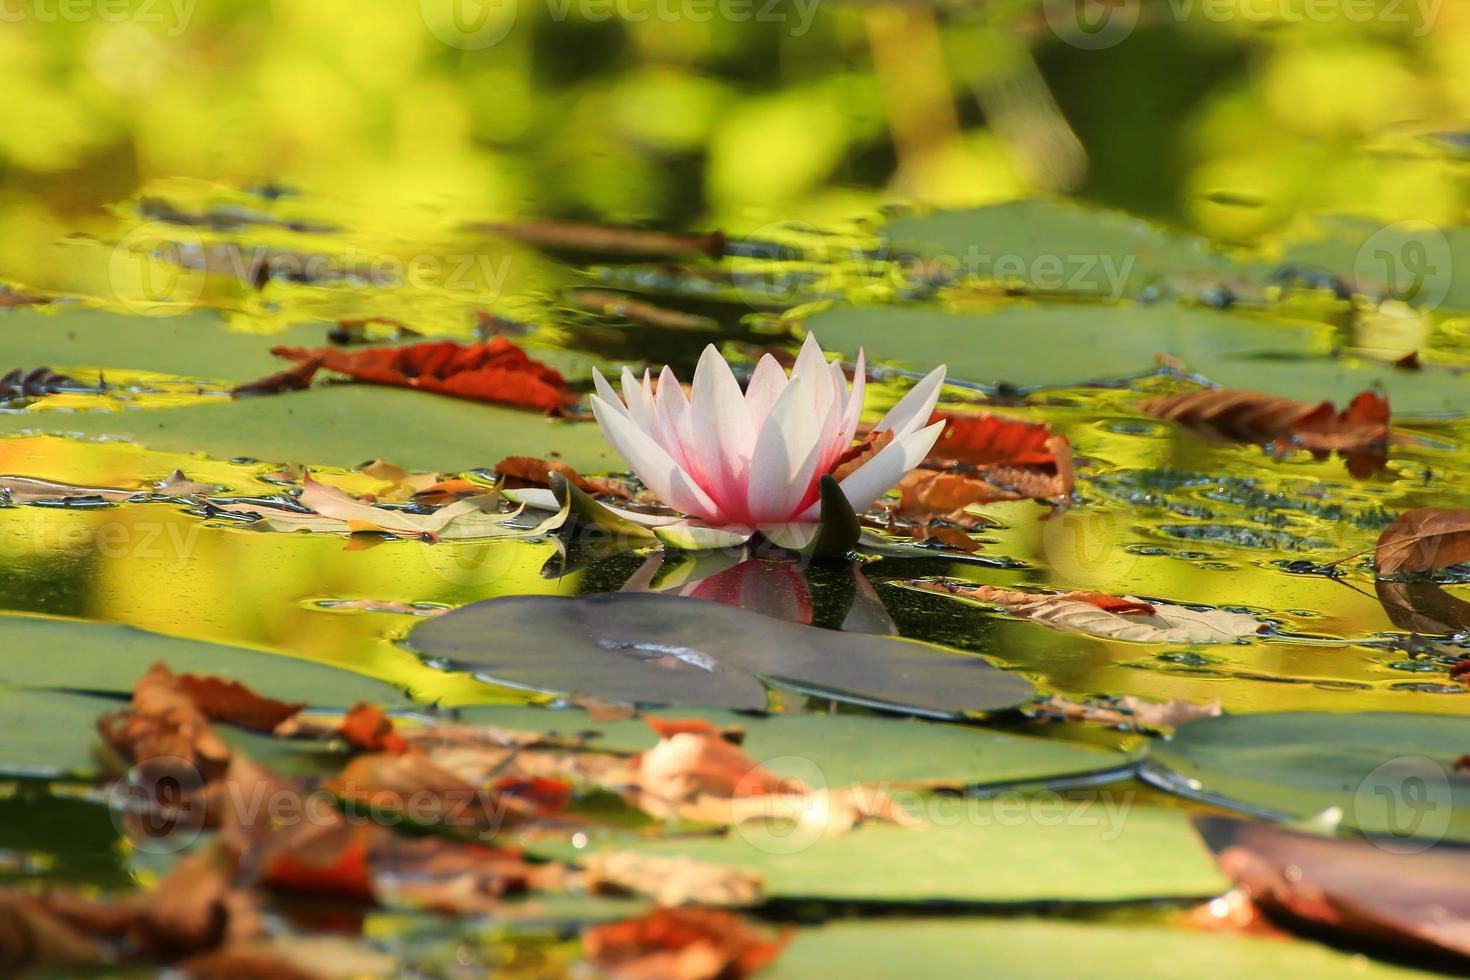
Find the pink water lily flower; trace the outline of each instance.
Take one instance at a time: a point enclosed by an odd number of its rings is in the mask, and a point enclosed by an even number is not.
[[[603,434],[657,499],[692,518],[653,529],[664,542],[685,549],[727,547],[742,543],[758,531],[780,544],[799,544],[812,533],[819,515],[819,480],[854,442],[865,395],[864,357],[860,350],[850,390],[839,362],[828,363],[815,337],[809,333],[789,377],[769,353],[759,360],[744,393],[727,363],[712,344],[703,350],[688,397],[670,368],[664,367],[656,389],[647,371],[640,382],[625,368],[621,398],[599,372],[591,405]],[[942,365],[913,387],[874,428],[893,432],[893,439],[841,480],[841,488],[855,510],[861,513],[927,456],[945,426],[929,422],[946,373]]]

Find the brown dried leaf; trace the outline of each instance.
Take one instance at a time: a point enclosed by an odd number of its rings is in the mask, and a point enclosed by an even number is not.
[[[894,435],[891,429],[878,432],[870,432],[860,442],[846,450],[833,464],[828,472],[840,482],[864,465],[881,450],[893,441]]]
[[[1378,943],[1419,953],[1448,954],[1466,961],[1470,953],[1470,852],[1442,845],[1404,854],[1366,840],[1325,838],[1255,822],[1213,816],[1196,818],[1196,825],[1225,871],[1250,895],[1252,901],[1288,926],[1327,931],[1349,944]]]
[[[716,909],[690,908],[663,909],[626,921],[590,928],[582,937],[587,957],[596,969],[623,980],[744,980],[777,958],[789,940],[790,932],[774,935],[729,912]]]
[[[176,678],[181,689],[210,721],[229,723],[252,730],[268,733],[307,706],[305,702],[287,703],[261,696],[241,683],[221,677],[184,674]]]
[[[589,494],[607,494],[626,499],[632,496],[630,488],[622,481],[584,478],[568,465],[559,461],[525,456],[511,456],[503,459],[495,465],[494,472],[506,478],[506,488],[533,487],[548,488],[550,474],[559,473],[580,489]]]
[[[920,587],[995,605],[1016,616],[1032,620],[1060,631],[1082,633],[1109,639],[1161,643],[1232,643],[1264,631],[1268,625],[1250,616],[1218,609],[1201,611],[1177,605],[1144,603],[1132,597],[1117,598],[1088,593],[1043,594],[998,589],[988,586],[958,586],[934,582],[922,582]],[[1153,610],[1150,614],[1142,614],[1143,609]],[[1106,606],[1124,611],[1110,611]]]
[[[760,900],[763,890],[763,879],[760,874],[739,868],[700,863],[684,855],[671,856],[626,851],[599,853],[585,863],[589,885],[595,889],[629,892],[647,897],[664,907],[693,904],[738,906],[754,904]]]
[[[1470,509],[1430,508],[1414,509],[1403,513],[1380,534],[1375,551],[1375,569],[1378,576],[1442,568],[1470,560]]]
[[[1128,695],[1097,703],[1076,702],[1059,696],[1053,696],[1041,705],[1043,710],[1056,715],[1069,722],[1085,722],[1133,730],[1161,731],[1175,728],[1189,721],[1223,714],[1223,704],[1220,698],[1202,705],[1176,699],[1165,702],[1154,702]]]

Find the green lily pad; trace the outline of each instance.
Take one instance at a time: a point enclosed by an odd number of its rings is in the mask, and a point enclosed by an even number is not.
[[[15,778],[59,779],[64,778],[91,779],[103,772],[105,756],[95,726],[100,717],[126,708],[129,700],[64,691],[15,688],[0,690],[0,724],[8,734],[0,749],[0,775]],[[333,774],[340,771],[346,758],[318,743],[277,738],[221,724],[215,728],[230,746],[285,776]]]
[[[346,707],[360,701],[401,707],[412,703],[399,689],[356,673],[286,655],[152,633],[122,625],[3,615],[0,625],[0,685],[129,694],[138,678],[154,663],[163,662],[174,671],[218,675],[240,681],[265,696],[323,707]]]
[[[1470,777],[1454,767],[1470,743],[1470,717],[1427,714],[1280,712],[1205,718],[1182,725],[1170,740],[1152,742],[1142,771],[1146,779],[1167,790],[1276,818],[1308,819],[1336,807],[1345,826],[1379,835],[1470,842]]]
[[[929,645],[887,636],[835,632],[791,623],[711,601],[660,594],[618,593],[575,597],[511,596],[468,605],[418,626],[407,639],[410,646],[426,658],[496,683],[545,692],[580,693],[645,705],[700,705],[740,710],[764,710],[767,705],[766,682],[823,698],[940,717],[1007,708],[1031,699],[1035,688],[1023,676],[1002,671],[980,658],[949,653]]]
[[[666,856],[684,855],[703,863],[746,868],[763,874],[767,898],[902,903],[957,902],[975,904],[1126,901],[1211,896],[1229,887],[1182,812],[1134,805],[1131,793],[1106,793],[1078,803],[1059,797],[964,799],[913,794],[904,803],[930,821],[926,830],[870,823],[844,835],[825,837],[798,827],[745,823],[723,836],[650,839],[627,834],[594,836],[590,849],[629,850]],[[547,853],[574,859],[578,851],[546,844]]]
[[[1305,355],[1327,351],[1330,330],[1322,325],[1272,320],[1235,313],[1171,306],[1083,306],[1050,304],[1008,307],[991,313],[954,313],[916,307],[836,307],[816,313],[803,323],[829,349],[841,350],[850,359],[861,346],[869,357],[924,372],[945,363],[953,380],[994,387],[1005,383],[1020,388],[1064,386],[1128,377],[1152,370],[1154,354],[1167,354],[1183,360],[1192,370],[1207,374],[1222,359],[1256,353]]]
[[[490,466],[507,455],[553,455],[580,471],[597,472],[622,466],[593,423],[545,419],[531,411],[490,405],[402,389],[367,385],[345,384],[232,401],[200,398],[200,404],[109,412],[0,412],[0,434],[30,433],[123,438],[160,451],[203,452],[218,458],[250,457],[270,462],[351,467],[378,457],[418,471],[453,471]]]
[[[94,801],[60,792],[54,794],[34,783],[0,799],[0,825],[7,857],[23,856],[25,860],[18,867],[8,862],[0,868],[0,885],[19,884],[23,879],[31,888],[39,881],[63,882],[70,888],[82,884],[110,890],[121,890],[136,886],[125,865],[123,848],[118,847],[118,831],[107,808]]]
[[[1434,227],[1420,220],[1388,224],[1364,217],[1331,216],[1318,218],[1309,236],[1286,247],[1283,257],[1284,263],[1330,272],[1348,286],[1374,298],[1393,298],[1418,307],[1470,310],[1470,286],[1462,272],[1470,266],[1470,229],[1459,227]]]
[[[1373,980],[1431,976],[1418,970],[1378,963],[1312,943],[1211,934],[1151,925],[1087,923],[1048,919],[971,919],[957,920],[891,920],[840,922],[801,930],[777,960],[759,975],[765,980],[827,976],[874,978],[909,975],[920,961],[926,976],[974,976],[980,963],[986,976],[1003,976],[1012,980],[1047,980],[1071,976],[1102,980],[1195,980],[1207,976],[1263,976]]]
[[[99,771],[97,720],[104,715],[127,706],[125,701],[61,691],[7,689],[0,692],[0,726],[7,734],[0,748],[0,772],[9,777],[49,779],[64,778],[89,778]]]
[[[702,718],[721,728],[738,727],[745,732],[742,749],[770,769],[786,776],[836,787],[859,783],[964,787],[1097,778],[1129,773],[1133,760],[1125,754],[1055,740],[1012,735],[977,727],[858,715],[802,715],[754,716],[710,709],[666,709],[643,714],[668,719]],[[484,706],[459,709],[459,716],[465,723],[564,735],[594,733],[587,744],[593,748],[632,753],[647,750],[659,741],[656,733],[641,719],[593,723],[584,712],[513,706]]]
[[[259,378],[283,370],[287,363],[269,354],[271,346],[282,345],[315,347],[326,344],[326,325],[296,325],[280,333],[265,334],[231,331],[217,314],[203,312],[171,317],[122,316],[93,310],[30,311],[7,314],[4,325],[6,369],[48,366],[117,368],[241,382]]]
[[[1038,199],[1005,202],[974,209],[904,215],[891,222],[886,230],[893,254],[925,257],[941,271],[951,271],[963,277],[991,278],[1016,284],[1030,292],[1081,294],[1112,297],[1137,296],[1148,290],[1192,295],[1223,284],[1237,288],[1266,280],[1265,267],[1243,265],[1212,249],[1203,238],[1176,234],[1127,214]]]

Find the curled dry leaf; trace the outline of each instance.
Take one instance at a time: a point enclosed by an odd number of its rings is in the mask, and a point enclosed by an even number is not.
[[[629,486],[621,481],[606,479],[590,479],[582,477],[570,466],[559,461],[542,459],[538,457],[512,456],[503,459],[495,465],[494,471],[506,479],[506,488],[535,487],[549,487],[551,473],[558,473],[584,492],[591,494],[607,494],[626,499],[632,496]]]
[[[629,892],[647,897],[664,907],[694,904],[715,905],[750,905],[760,901],[764,881],[760,874],[740,868],[700,863],[684,855],[659,855],[630,851],[598,853],[589,859],[585,868],[589,885],[595,889]]]
[[[1431,508],[1412,509],[1400,515],[1380,534],[1375,551],[1375,571],[1380,576],[1442,568],[1470,560],[1470,509]]]
[[[1219,698],[1201,705],[1177,699],[1164,702],[1154,702],[1128,695],[1093,703],[1076,702],[1059,696],[1051,697],[1041,705],[1043,712],[1057,716],[1069,722],[1086,722],[1133,730],[1162,731],[1172,729],[1198,718],[1220,716],[1223,712],[1223,703]]]
[[[521,406],[556,414],[577,401],[559,372],[530,358],[521,348],[498,336],[485,343],[463,345],[450,341],[348,351],[332,348],[274,347],[272,353],[316,370],[325,369],[350,376],[362,382],[416,389],[465,399]]]
[[[380,813],[403,817],[415,823],[462,829],[488,838],[508,828],[534,822],[541,814],[521,798],[482,788],[440,767],[422,754],[383,754],[359,755],[347,765],[341,774],[325,784],[326,788],[343,799]]]
[[[690,908],[664,908],[635,919],[591,928],[582,937],[588,960],[599,970],[624,980],[744,980],[777,958],[789,940],[789,933],[775,934],[753,925],[733,913],[716,909]]]
[[[516,515],[498,511],[500,496],[489,493],[456,501],[427,514],[380,507],[364,502],[337,488],[318,482],[306,474],[303,478],[303,491],[297,502],[310,513],[271,504],[239,501],[210,501],[211,507],[225,512],[255,515],[258,521],[271,530],[287,532],[302,531],[348,535],[365,532],[428,540],[477,538],[540,533],[540,528],[533,531],[508,527],[508,522]]]
[[[1258,823],[1222,817],[1198,817],[1195,823],[1227,875],[1231,876],[1256,905],[1289,926],[1315,931],[1324,929],[1350,945],[1373,942],[1415,952],[1454,956],[1464,964],[1470,957],[1470,852],[1442,845],[1407,854],[1366,840],[1325,838]]]
[[[840,836],[866,820],[880,820],[916,829],[923,823],[902,811],[884,792],[861,786],[815,791],[798,780],[778,776],[744,753],[733,740],[738,733],[732,730],[721,731],[703,719],[669,720],[649,717],[644,720],[661,736],[658,744],[635,759],[633,798],[649,815],[731,825],[754,820],[789,821],[823,834]]]
[[[230,393],[235,398],[278,394],[291,391],[304,390],[310,386],[322,365],[321,359],[317,357],[309,357],[281,371],[234,387]]]
[[[136,499],[148,491],[139,488],[120,488],[83,486],[18,475],[0,475],[0,488],[13,504],[25,504],[39,502],[96,499],[112,502],[121,502]]]
[[[412,751],[412,747],[395,729],[393,721],[378,706],[360,703],[349,710],[335,730],[355,749],[370,753],[402,754]]]
[[[1175,422],[1207,438],[1253,443],[1274,442],[1279,452],[1295,444],[1320,456],[1335,450],[1345,455],[1352,475],[1367,476],[1382,466],[1390,437],[1388,400],[1370,390],[1358,394],[1346,409],[1339,413],[1330,401],[1316,405],[1253,391],[1232,389],[1214,389],[1160,397],[1144,402],[1139,409],[1150,415]]]
[[[1107,639],[1162,643],[1235,643],[1266,630],[1268,625],[1246,614],[1216,609],[1198,610],[1176,605],[1143,602],[1133,597],[1118,598],[1083,592],[1056,594],[1029,593],[999,589],[988,586],[958,586],[936,582],[923,582],[920,587],[998,606],[1010,614],[1037,622],[1060,631],[1081,633]]]
[[[212,721],[221,721],[254,731],[271,732],[306,706],[305,702],[286,703],[260,695],[241,683],[221,677],[184,674],[176,677],[180,688],[206,718]]]

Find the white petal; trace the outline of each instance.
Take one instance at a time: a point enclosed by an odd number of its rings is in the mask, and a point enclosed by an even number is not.
[[[919,382],[893,407],[875,427],[875,431],[893,430],[896,441],[928,424],[945,378],[945,367],[941,365]]]
[[[621,385],[624,401],[632,418],[638,426],[646,432],[653,433],[653,406],[645,387],[641,385],[629,369],[625,367],[622,374]]]
[[[695,462],[688,449],[694,443],[689,416],[689,402],[672,369],[665,365],[661,372],[655,396],[658,440],[675,460],[691,474],[695,471]]]
[[[655,528],[654,533],[665,545],[682,551],[697,551],[716,550],[741,546],[753,536],[753,531],[711,527],[706,525],[685,521]]]
[[[821,527],[817,523],[788,523],[769,525],[764,525],[759,529],[764,537],[778,547],[793,551],[801,551],[807,547],[816,536]]]
[[[846,400],[840,438],[843,451],[852,443],[856,436],[866,393],[866,371],[864,351],[860,347],[856,360],[851,390]]]
[[[860,514],[926,457],[945,428],[946,423],[941,421],[901,438],[896,438],[841,482],[840,486],[855,511]],[[805,511],[798,520],[808,521],[817,520],[820,510],[819,500]]]
[[[747,502],[750,513],[758,519],[783,520],[802,502],[820,460],[822,447],[818,440],[818,420],[810,413],[805,381],[793,377],[777,401],[759,435],[751,461],[747,492]]]
[[[610,407],[615,409],[622,415],[631,419],[632,417],[626,406],[611,385],[596,367],[593,367],[593,377],[596,394],[604,400]]]
[[[765,354],[759,361],[747,385],[745,396],[746,404],[753,429],[758,433],[765,422],[771,410],[787,384],[787,376],[777,360],[771,354]]]
[[[831,375],[824,354],[813,333],[808,333],[791,373],[792,379],[801,378],[806,384],[806,388],[814,411],[823,414],[827,401],[835,395]]]
[[[751,457],[756,439],[742,393],[729,365],[713,345],[707,345],[700,359],[694,377],[690,414],[694,443],[685,447],[696,463],[702,485],[718,503],[725,507],[737,509],[744,496]]]
[[[590,398],[594,414],[605,437],[649,489],[662,501],[678,510],[703,517],[713,523],[721,522],[721,514],[714,502],[667,452],[623,414],[618,413],[601,398],[595,395]]]

